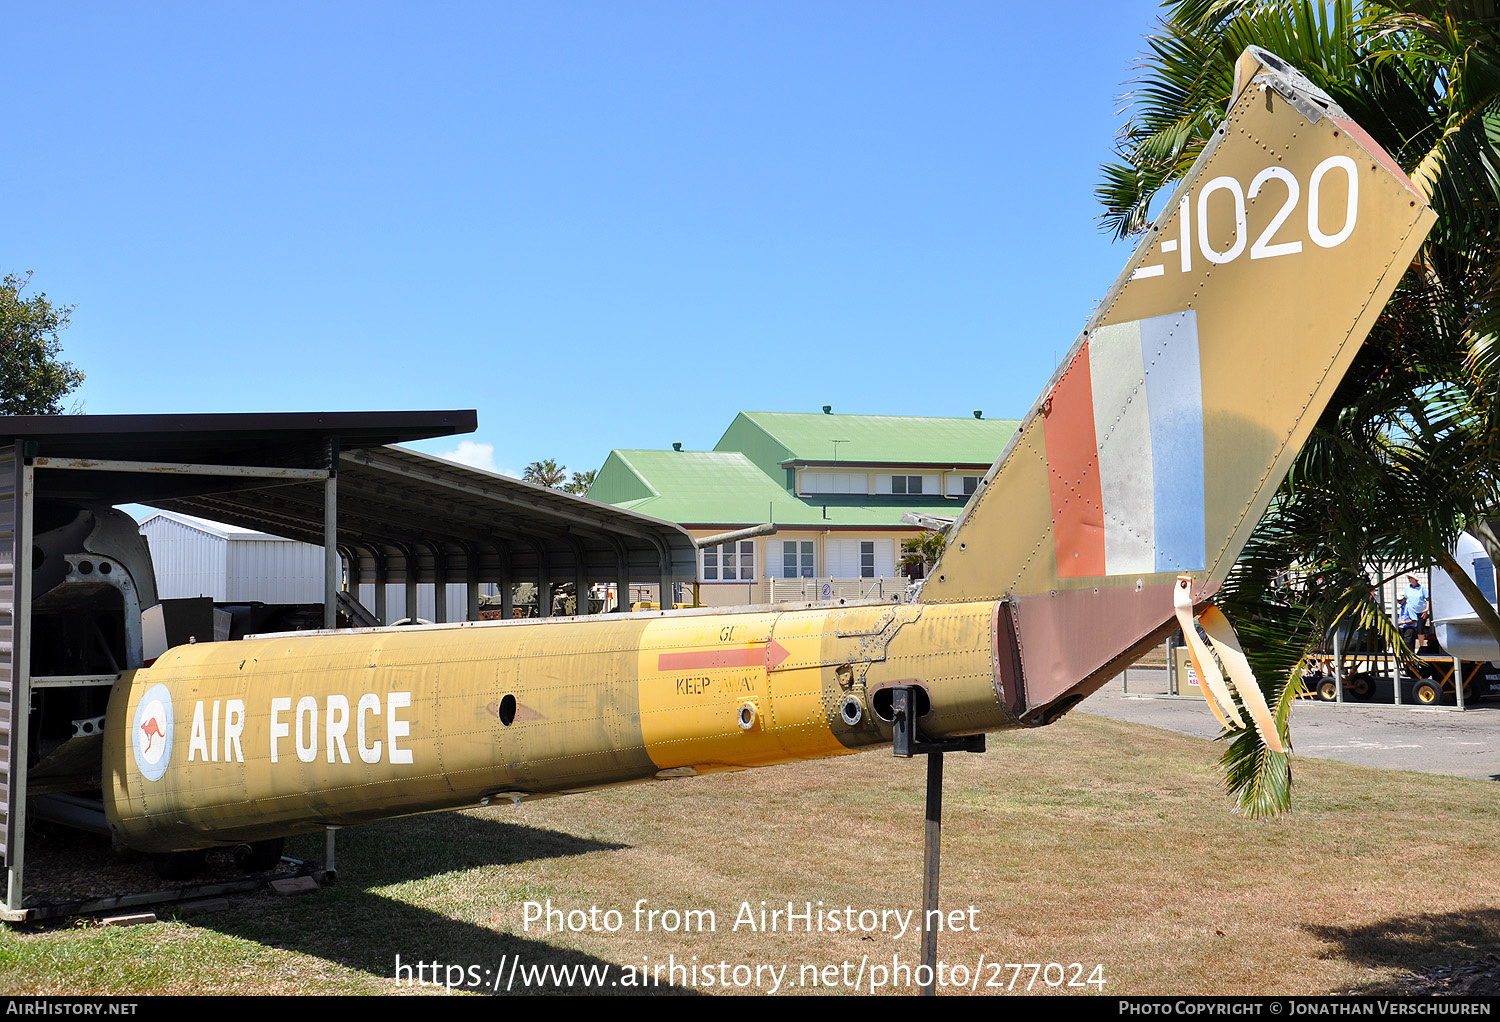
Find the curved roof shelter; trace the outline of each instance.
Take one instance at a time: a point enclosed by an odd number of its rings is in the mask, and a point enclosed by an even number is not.
[[[360,582],[376,583],[375,619],[384,620],[384,583],[436,584],[442,617],[444,582],[468,582],[473,609],[479,584],[496,582],[508,604],[511,582],[533,581],[546,592],[554,583],[673,583],[695,579],[696,561],[692,539],[676,525],[598,502],[407,450],[392,444],[474,431],[478,417],[472,409],[443,411],[0,417],[0,458],[6,444],[34,470],[34,500],[102,504],[140,503],[330,547],[328,613],[331,618],[342,554],[351,590]]]
[[[360,623],[385,623],[385,583],[406,583],[413,608],[417,584],[434,583],[438,620],[446,619],[446,582],[468,582],[471,614],[482,582],[500,585],[503,613],[510,613],[511,582],[535,581],[541,614],[551,611],[551,584],[616,583],[627,604],[630,583],[656,583],[666,592],[696,576],[693,540],[680,527],[654,518],[389,445],[474,431],[476,412],[454,411],[0,417],[0,848],[6,879],[0,919],[19,920],[52,911],[25,904],[22,885],[33,694],[62,689],[96,690],[113,685],[115,674],[31,676],[33,601],[34,535],[73,519],[79,506],[139,503],[322,545],[325,549],[324,626],[333,626],[339,601],[354,602],[339,590],[344,560],[350,591],[360,582],[375,582],[375,608],[347,608]],[[140,642],[117,666],[141,666]],[[575,605],[586,614],[590,601],[578,598]]]

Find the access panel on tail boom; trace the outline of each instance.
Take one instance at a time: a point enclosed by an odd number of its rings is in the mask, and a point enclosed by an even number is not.
[[[1212,597],[1435,218],[1422,197],[1382,151],[1312,86],[1271,55],[1251,50],[1241,60],[1231,112],[956,525],[920,604],[679,612],[280,635],[179,647],[115,685],[106,726],[105,797],[109,822],[122,842],[149,851],[196,849],[505,798],[519,800],[634,781],[852,753],[890,743],[890,688],[916,684],[927,702],[920,728],[933,740],[1050,722]],[[1233,661],[1233,631],[1209,614],[1209,633]],[[1247,682],[1231,673],[1254,717]],[[1216,711],[1237,715],[1227,691]]]

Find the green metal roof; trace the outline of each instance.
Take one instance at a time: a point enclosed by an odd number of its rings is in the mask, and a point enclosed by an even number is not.
[[[588,494],[590,498],[683,525],[740,526],[773,521],[779,525],[825,528],[848,527],[899,526],[901,514],[909,511],[952,516],[960,514],[963,500],[932,497],[917,502],[908,497],[869,495],[830,495],[799,499],[738,451],[687,452],[652,450],[614,450],[610,454]]]
[[[944,417],[884,416],[773,412],[740,412],[717,444],[715,451],[741,451],[775,479],[785,462],[846,462],[857,464],[988,466],[999,456],[1020,424],[1019,420]]]

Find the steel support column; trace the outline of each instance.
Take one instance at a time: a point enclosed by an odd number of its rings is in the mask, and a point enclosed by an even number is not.
[[[410,623],[415,623],[418,618],[419,597],[418,566],[417,550],[415,544],[405,543],[399,546],[405,562],[405,607],[404,616]]]
[[[501,539],[493,539],[492,543],[500,562],[501,570],[499,585],[501,600],[501,617],[509,621],[514,615],[513,570],[509,544]]]
[[[390,623],[387,614],[387,600],[388,566],[383,548],[378,543],[371,546],[371,551],[373,563],[374,585],[373,612],[382,626]]]
[[[574,557],[575,616],[586,616],[589,612],[589,581],[587,552],[582,541],[576,538],[570,538],[569,545]]]
[[[465,618],[469,622],[480,620],[479,595],[480,575],[481,571],[479,550],[477,544],[461,541],[460,546],[464,553],[465,559],[466,600],[467,604]]]
[[[324,593],[324,629],[334,629],[337,623],[337,599],[340,560],[337,545],[337,487],[336,472],[330,470],[324,482],[324,534],[323,543],[325,552],[324,567],[325,574]]]
[[[429,544],[433,552],[434,564],[434,622],[443,623],[448,622],[447,591],[448,572],[446,562],[446,552],[441,542],[435,540]]]
[[[14,770],[8,778],[10,804],[6,823],[8,832],[6,843],[7,887],[6,904],[7,915],[19,914],[23,906],[23,886],[26,827],[26,795],[29,748],[31,591],[33,538],[34,470],[26,461],[19,443],[15,461],[16,481],[12,600],[12,647],[11,680],[14,697],[10,729],[11,754]]]
[[[544,542],[533,539],[529,541],[535,552],[538,560],[537,577],[537,594],[538,616],[545,618],[551,616],[552,602],[552,587],[553,583],[550,559]]]

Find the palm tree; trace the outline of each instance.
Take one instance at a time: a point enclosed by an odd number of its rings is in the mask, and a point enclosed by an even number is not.
[[[526,468],[523,475],[523,480],[541,485],[550,488],[557,488],[567,477],[567,471],[565,466],[560,466],[552,459],[531,462]]]
[[[575,494],[586,494],[592,485],[597,475],[597,470],[589,470],[585,472],[574,471],[569,482],[561,486],[564,491]]]
[[[1396,0],[1318,4],[1302,0],[1177,0],[1148,45],[1125,128],[1099,188],[1106,226],[1122,237],[1146,229],[1155,197],[1185,174],[1226,114],[1237,56],[1250,44],[1261,45],[1289,62],[1329,95],[1382,145],[1425,192],[1440,216],[1414,268],[1399,287],[1221,591],[1219,602],[1240,626],[1245,645],[1283,728],[1298,692],[1302,659],[1332,623],[1355,617],[1401,642],[1373,600],[1365,566],[1443,564],[1461,526],[1500,503],[1496,480],[1496,385],[1500,360],[1495,327],[1500,315],[1497,233],[1500,225],[1500,91],[1500,22],[1492,0]],[[1288,763],[1250,731],[1235,739],[1224,756],[1228,779],[1242,809],[1254,815],[1285,808],[1291,787]],[[1475,588],[1470,601],[1500,639],[1500,620]]]
[[[939,558],[946,544],[946,532],[927,530],[917,536],[902,542],[901,564],[912,578],[925,578]],[[920,568],[920,574],[915,570]]]

